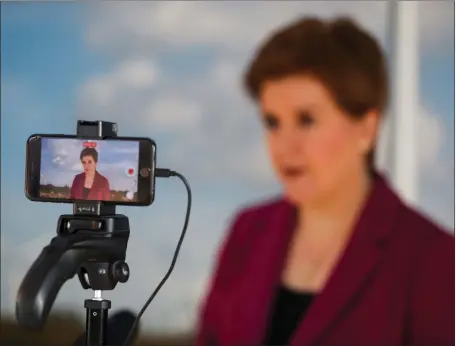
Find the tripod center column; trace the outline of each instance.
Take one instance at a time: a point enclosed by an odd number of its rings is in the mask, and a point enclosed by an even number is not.
[[[95,291],[94,298],[89,300],[85,300],[86,316],[86,346],[102,346],[106,345],[107,341],[107,329],[108,311],[111,307],[111,302],[108,300],[103,300],[101,297],[101,291]]]

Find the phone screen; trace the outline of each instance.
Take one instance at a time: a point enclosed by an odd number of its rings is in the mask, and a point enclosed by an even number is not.
[[[144,159],[141,159],[141,141],[137,140],[108,139],[102,140],[91,140],[76,138],[41,137],[41,152],[39,166],[39,179],[38,198],[47,200],[51,199],[60,200],[83,200],[106,201],[123,204],[143,202],[139,200],[141,186],[145,180],[144,170],[140,171],[144,165]],[[145,185],[149,191],[145,191],[147,195],[150,195],[150,183]],[[150,166],[151,155],[148,160]]]

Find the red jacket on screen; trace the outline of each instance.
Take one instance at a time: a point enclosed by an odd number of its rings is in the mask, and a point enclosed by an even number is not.
[[[110,189],[108,180],[102,175],[96,172],[93,184],[87,197],[86,200],[110,200]],[[85,172],[80,174],[76,175],[73,181],[70,194],[70,199],[78,199],[82,200],[84,196],[84,190]]]
[[[290,346],[333,345],[367,346],[420,345],[424,346],[441,345],[454,345],[455,303],[454,237],[445,232],[402,202],[381,176],[377,175],[371,194],[346,249],[324,288],[315,298],[289,341]],[[268,318],[271,314],[274,290],[280,283],[280,275],[291,234],[295,224],[296,210],[288,201],[282,199],[243,210],[235,220],[222,247],[200,318],[196,342],[196,346],[261,346],[266,334]]]

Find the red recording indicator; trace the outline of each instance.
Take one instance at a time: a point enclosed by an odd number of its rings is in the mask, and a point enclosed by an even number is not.
[[[97,143],[95,142],[87,142],[89,141],[83,143],[84,148],[95,148],[97,147]]]
[[[136,173],[134,168],[130,167],[129,166],[126,170],[126,172],[127,176],[131,177],[135,175],[135,173]]]

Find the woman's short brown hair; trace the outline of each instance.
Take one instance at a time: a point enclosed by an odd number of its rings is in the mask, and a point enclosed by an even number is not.
[[[246,72],[244,83],[247,91],[254,100],[258,100],[262,88],[265,82],[298,74],[309,75],[316,78],[324,84],[340,107],[353,118],[362,118],[370,109],[382,114],[387,106],[388,90],[387,70],[385,58],[379,45],[375,39],[351,20],[346,18],[340,18],[326,21],[315,18],[303,18],[276,32],[261,46]],[[368,156],[368,164],[373,170],[374,160],[374,151]]]
[[[80,159],[82,162],[83,157],[90,156],[92,157],[95,162],[98,162],[98,153],[96,149],[92,148],[85,148],[81,151],[80,155]]]

